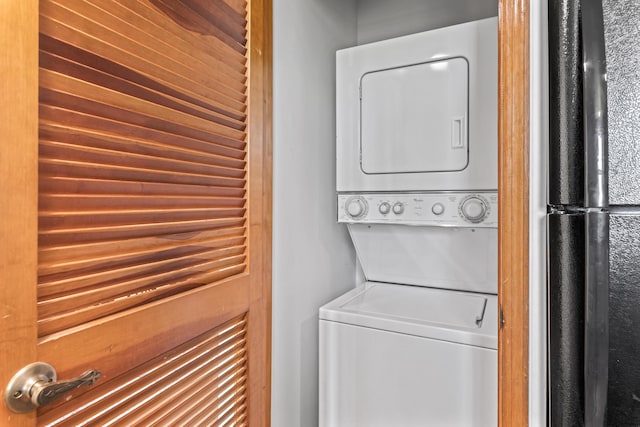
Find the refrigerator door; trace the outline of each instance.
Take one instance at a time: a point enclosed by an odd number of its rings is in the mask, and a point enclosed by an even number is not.
[[[549,214],[548,218],[548,265],[549,359],[549,411],[551,427],[584,426],[584,365],[583,361],[584,347],[584,279],[584,266],[585,244],[584,235],[585,219],[583,214]]]
[[[609,384],[608,392],[607,425],[612,427],[639,426],[640,422],[640,211],[635,209],[635,215],[611,213],[610,226],[610,295],[609,300],[610,326]]]
[[[579,27],[579,2],[572,0],[559,0],[549,2],[549,164],[549,204],[554,205],[566,205],[583,206],[584,198],[584,172],[583,163],[584,159],[582,93],[583,86],[582,77],[582,54]]]
[[[610,171],[609,186],[611,205],[640,205],[640,77],[638,73],[640,67],[640,2],[636,0],[603,0],[607,65],[609,125],[609,167]]]

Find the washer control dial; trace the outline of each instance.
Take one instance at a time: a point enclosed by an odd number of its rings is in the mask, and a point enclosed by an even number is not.
[[[359,196],[355,196],[349,199],[348,199],[345,205],[345,209],[347,213],[351,218],[356,219],[363,218],[366,214],[368,209],[368,205],[365,199]]]
[[[486,218],[489,212],[489,204],[484,197],[477,195],[471,195],[464,198],[459,205],[459,214],[467,221],[473,223],[480,223]]]
[[[403,213],[405,208],[404,209],[404,204],[400,202],[395,202],[392,209],[393,211],[393,213],[399,215]]]
[[[434,204],[433,204],[431,209],[433,214],[438,215],[444,214],[445,208],[443,204],[439,202],[438,202]]]
[[[384,215],[388,214],[391,210],[391,205],[387,202],[382,202],[379,206],[379,212]]]

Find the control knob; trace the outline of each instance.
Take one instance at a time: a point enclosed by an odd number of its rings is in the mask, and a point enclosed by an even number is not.
[[[347,200],[345,209],[347,213],[351,218],[356,219],[361,218],[366,215],[368,206],[366,201],[361,197],[356,196],[351,198]]]
[[[462,200],[459,206],[459,211],[462,217],[467,221],[473,223],[478,223],[482,222],[489,212],[489,206],[487,201],[483,197],[476,195],[472,196],[469,196]]]
[[[392,209],[394,214],[399,215],[403,213],[404,211],[404,207],[403,203],[399,202],[396,202],[393,206],[393,208]]]
[[[379,206],[379,212],[384,215],[388,214],[390,212],[391,208],[390,204],[387,202],[382,202]]]
[[[433,214],[438,215],[444,214],[445,208],[443,204],[438,202],[438,203],[433,204],[432,209]]]

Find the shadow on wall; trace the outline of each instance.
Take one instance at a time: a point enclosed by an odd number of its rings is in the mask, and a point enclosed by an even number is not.
[[[318,316],[316,315],[301,322],[300,333],[300,343],[301,347],[300,356],[300,367],[301,371],[300,380],[300,386],[301,394],[299,398],[300,412],[300,426],[312,426],[317,424],[319,411],[317,389],[309,389],[307,381],[312,380],[311,383],[318,385],[319,378],[318,374],[319,370],[318,347],[319,334],[318,329],[319,325]]]

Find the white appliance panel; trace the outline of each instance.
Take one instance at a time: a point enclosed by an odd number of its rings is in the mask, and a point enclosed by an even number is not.
[[[360,98],[361,108],[361,169],[366,174],[458,171],[464,169],[468,162],[467,139],[468,83],[468,64],[465,58],[451,58],[426,63],[365,73],[361,80]]]
[[[420,227],[386,224],[349,224],[348,228],[366,279],[370,281],[393,283],[497,294],[497,228]]]
[[[365,192],[369,191],[490,190],[497,188],[497,18],[491,18],[337,51],[337,191]],[[439,80],[440,91],[435,91],[427,79],[420,83],[415,82],[420,73]],[[465,63],[468,70],[467,82],[460,83],[461,75],[465,73]],[[391,100],[388,106],[373,101]],[[360,99],[361,81],[363,97],[362,109]],[[460,107],[468,101],[468,110]]]
[[[489,349],[329,321],[320,320],[320,427],[387,427],[391,426],[414,427],[432,426],[465,427],[474,426],[485,427],[497,425],[497,350]]]
[[[496,192],[468,193],[438,192],[440,193],[346,193],[338,194],[338,222],[347,223],[370,223],[430,226],[497,228],[498,220],[498,198]]]

